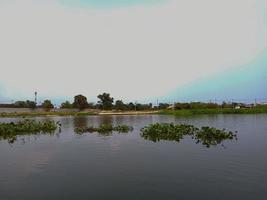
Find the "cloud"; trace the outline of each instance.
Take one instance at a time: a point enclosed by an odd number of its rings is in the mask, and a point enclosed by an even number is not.
[[[149,6],[137,6],[108,9],[95,9],[91,7],[80,8],[63,6],[57,1],[26,0],[0,5],[0,22],[1,26],[0,39],[0,58],[1,80],[7,89],[9,96],[23,96],[31,95],[36,90],[44,96],[72,96],[79,93],[85,94],[92,99],[99,93],[105,91],[110,92],[114,97],[132,100],[164,95],[181,85],[189,83],[197,79],[209,77],[251,61],[266,45],[266,27],[257,0],[216,1],[208,0],[199,1],[187,0],[171,1],[165,4],[157,4]]]

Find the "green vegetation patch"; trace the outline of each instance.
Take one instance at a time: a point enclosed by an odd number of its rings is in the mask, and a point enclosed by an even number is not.
[[[193,140],[194,138],[196,141],[196,143],[201,143],[207,147],[214,146],[215,146],[221,143],[225,140],[228,140],[237,139],[237,135],[230,131],[226,131],[225,129],[220,130],[212,127],[204,127],[198,128],[192,125],[182,124],[174,125],[176,124],[170,123],[154,123],[156,124],[151,124],[141,129],[141,136],[145,139],[150,140],[156,142],[162,140],[175,141],[179,142],[185,136],[191,136]]]
[[[98,127],[92,127],[94,126],[88,127],[79,127],[75,128],[75,133],[80,134],[86,133],[87,132],[91,133],[96,132],[102,134],[106,134],[114,132],[125,133],[127,133],[133,130],[133,127],[125,125],[122,125],[114,126],[111,124],[103,124]]]
[[[158,113],[160,114],[168,115],[183,116],[197,115],[214,114],[260,114],[267,113],[267,108],[263,107],[262,108],[258,107],[254,107],[256,108],[243,108],[239,109],[229,108],[223,108],[205,109],[190,109],[172,110],[163,110]]]
[[[49,112],[34,112],[16,113],[0,113],[0,117],[7,118],[25,117],[29,117],[46,116],[84,116],[97,115],[97,113],[91,112],[84,112],[68,111],[64,112],[60,111],[51,111]]]
[[[60,123],[58,122],[53,121],[49,120],[41,121],[43,122],[27,119],[25,119],[25,120],[17,122],[4,123],[0,123],[0,140],[5,139],[3,140],[8,140],[9,143],[13,143],[17,138],[17,136],[24,135],[31,135],[41,133],[52,133],[59,127],[60,129]]]

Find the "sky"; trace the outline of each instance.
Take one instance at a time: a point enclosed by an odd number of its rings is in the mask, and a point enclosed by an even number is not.
[[[224,101],[227,102],[240,102],[247,103],[256,102],[258,103],[267,102],[266,93],[267,81],[267,49],[249,63],[244,66],[242,66],[228,70],[222,73],[213,76],[206,79],[199,79],[192,82],[179,87],[174,91],[169,94],[164,96],[161,100],[171,103],[177,101],[199,101],[221,103]]]
[[[235,93],[235,98],[249,99],[258,97],[267,99],[267,95],[263,94],[265,83],[259,78],[261,70],[267,67],[264,63],[267,54],[264,53],[267,47],[267,2],[262,0],[146,0],[17,0],[0,0],[0,101],[24,99],[33,99],[34,90],[38,92],[40,99],[49,98],[58,102],[66,99],[71,100],[75,94],[83,94],[88,97],[88,101],[96,101],[96,97],[99,93],[108,92],[117,99],[122,99],[126,101],[153,101],[157,99],[164,101],[189,100],[206,100],[220,89],[220,94],[215,97],[221,99],[230,99]],[[252,90],[258,92],[251,95],[251,87],[244,87],[240,84],[239,79],[248,79],[257,88]],[[231,88],[236,88],[241,93],[226,92],[224,80],[231,84]],[[256,68],[253,77],[246,69]],[[225,74],[235,74],[228,80]],[[219,87],[209,87],[215,84]]]

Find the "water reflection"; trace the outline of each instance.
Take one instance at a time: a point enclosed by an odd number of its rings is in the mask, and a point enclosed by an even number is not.
[[[60,138],[60,134],[61,132],[60,128],[58,129],[60,130],[47,133],[30,134],[25,133],[25,135],[13,136],[15,135],[9,135],[1,136],[0,134],[0,141],[6,141],[10,144],[15,144],[13,143],[17,142],[23,145],[32,140],[37,141],[42,135],[55,136],[58,138]]]
[[[99,118],[99,122],[100,126],[102,124],[113,124],[113,117],[111,116],[112,117],[108,116],[103,116]]]
[[[76,127],[74,130],[75,133],[80,135],[86,133],[96,133],[94,132],[101,134],[99,135],[104,135],[108,136],[113,134],[114,132],[121,133],[127,133],[133,130],[133,127],[125,125],[119,125],[115,126],[112,124],[102,124],[98,127],[91,126],[89,127]]]
[[[43,135],[18,137],[16,144],[8,145],[6,141],[0,141],[0,189],[1,199],[25,199],[29,200],[44,199],[58,199],[66,197],[70,199],[117,199],[122,196],[126,196],[130,199],[151,199],[155,200],[170,199],[199,199],[214,200],[234,199],[250,200],[255,199],[265,199],[266,193],[267,161],[266,157],[267,145],[267,115],[260,115],[256,117],[251,115],[231,115],[214,117],[206,116],[190,118],[177,118],[173,116],[166,116],[157,115],[153,116],[110,116],[110,120],[115,127],[119,124],[126,124],[134,127],[134,132],[120,136],[116,133],[109,137],[99,137],[97,133],[92,134],[88,133],[82,136],[76,135],[73,131],[75,117],[50,117],[55,121],[60,120],[62,124],[62,132],[59,140],[55,136]],[[181,124],[186,123],[199,127],[206,126],[238,130],[239,143],[232,141],[223,142],[214,148],[207,149],[200,144],[195,144],[196,140],[186,135],[181,143],[160,141],[160,143],[154,143],[141,137],[139,130],[148,124],[157,122]],[[87,126],[93,126],[98,127],[103,121],[101,116],[88,116]],[[19,118],[4,118],[0,122],[9,122],[22,120]],[[225,150],[219,146],[223,143],[229,148]],[[218,188],[223,192],[223,196],[218,192]],[[22,146],[23,139],[26,145]],[[42,117],[35,120],[43,120]],[[81,124],[76,121],[76,125]]]
[[[222,139],[207,137],[200,137],[200,138],[193,136],[189,136],[197,142],[194,143],[198,144],[199,143],[208,148],[209,148],[212,146],[216,146],[220,144],[225,148],[225,145],[222,143],[225,141],[230,140],[234,140],[229,138],[227,139]],[[167,134],[159,136],[160,135],[145,135],[141,134],[141,137],[145,139],[145,140],[149,140],[154,142],[167,141],[171,141],[180,142],[183,138],[184,140],[184,136],[180,136],[170,135]],[[238,140],[238,138],[233,138],[236,140]]]
[[[74,128],[82,128],[87,127],[88,123],[88,118],[83,116],[81,117],[77,117],[73,118],[73,124]]]
[[[199,129],[192,125],[180,124],[179,127],[166,123],[163,127],[161,123],[154,127],[148,132],[142,132],[144,126],[148,123],[159,121],[153,116],[146,116],[146,120],[147,121],[143,122],[143,116],[89,116],[82,116],[80,117],[60,118],[59,127],[56,132],[45,133],[46,135],[55,136],[59,138],[61,130],[61,122],[63,125],[63,133],[70,131],[69,133],[73,136],[73,132],[77,134],[82,135],[86,133],[96,133],[101,136],[111,136],[114,134],[125,133],[125,134],[133,131],[133,127],[127,124],[133,125],[137,132],[141,129],[141,138],[155,142],[166,141],[174,141],[179,142],[185,137],[192,138],[196,144],[200,143],[206,147],[216,146],[220,144],[223,145],[223,142],[229,140],[237,139],[236,135],[231,132],[226,131],[208,127],[203,127]],[[11,144],[18,140],[21,144],[25,144],[27,140],[25,139],[34,138],[36,141],[42,133],[38,133],[35,135],[28,133],[18,135],[13,135],[15,134],[7,135],[0,134],[0,141],[2,140],[6,141]]]

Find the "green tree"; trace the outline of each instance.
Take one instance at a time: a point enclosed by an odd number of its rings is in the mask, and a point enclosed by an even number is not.
[[[101,101],[98,101],[99,104],[102,109],[107,110],[111,110],[113,105],[114,99],[115,98],[110,97],[110,94],[106,93],[102,93],[104,94],[101,94],[97,96],[100,100]]]
[[[26,108],[26,103],[23,101],[17,101],[13,104],[17,107],[20,108]]]
[[[20,108],[32,108],[32,109],[36,108],[36,103],[33,101],[28,100],[26,101],[17,101],[14,103],[15,107]]]
[[[125,110],[126,109],[126,105],[124,104],[122,100],[117,100],[115,103],[115,109],[118,110]]]
[[[61,108],[64,109],[69,109],[73,108],[73,106],[69,101],[65,101],[67,102],[63,102],[61,105]]]
[[[87,98],[85,96],[81,95],[76,95],[74,98],[74,102],[73,104],[74,108],[77,108],[81,110],[87,108],[88,106]]]
[[[36,103],[34,101],[30,101],[28,100],[27,99],[26,104],[28,108],[35,109],[36,107]]]
[[[54,106],[51,102],[51,100],[45,100],[42,104],[42,108],[46,111],[48,111],[54,108]]]
[[[130,110],[135,110],[136,107],[134,103],[130,102],[127,106],[127,109]]]

